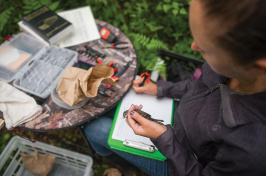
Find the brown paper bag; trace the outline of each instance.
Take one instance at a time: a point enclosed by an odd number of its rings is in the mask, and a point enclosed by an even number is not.
[[[61,100],[67,104],[71,106],[72,106],[81,102],[87,98],[85,97],[93,97],[97,96],[98,89],[101,82],[111,85],[115,86],[115,84],[111,77],[114,73],[112,68],[102,64],[99,65],[95,67],[91,67],[88,71],[86,70],[74,67],[68,67],[60,79],[58,85],[56,89]]]
[[[75,67],[67,67],[64,73],[60,79],[57,87],[56,90],[58,94],[62,101],[71,106],[72,106],[81,102],[86,99],[86,97],[82,91],[80,87],[80,81],[87,71],[86,70]]]
[[[101,82],[111,85],[115,86],[115,84],[111,77],[114,73],[113,68],[107,66],[102,64],[99,65],[95,67],[92,67],[88,70],[84,76],[80,81],[80,85],[83,92],[86,96],[87,97],[93,97],[97,96],[98,89],[100,85]]]
[[[51,155],[38,155],[36,148],[35,150],[35,155],[29,155],[24,153],[20,153],[23,162],[28,171],[34,174],[40,175],[41,176],[45,176],[51,172],[52,171],[55,160],[55,156]]]

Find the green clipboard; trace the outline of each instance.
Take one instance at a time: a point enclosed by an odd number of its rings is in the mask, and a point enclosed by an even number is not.
[[[117,120],[121,105],[122,101],[120,101],[117,107],[113,121],[111,129],[109,134],[108,141],[108,145],[112,148],[122,151],[138,155],[154,159],[162,161],[166,160],[166,156],[165,158],[159,151],[155,149],[155,150],[153,153],[138,149],[126,146],[123,143],[123,141],[114,139],[112,139],[112,136],[114,131],[115,125]],[[171,125],[173,124],[174,106],[174,101],[173,99],[172,110]]]

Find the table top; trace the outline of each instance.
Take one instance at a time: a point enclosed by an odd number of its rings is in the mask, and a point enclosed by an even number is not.
[[[32,131],[41,132],[45,132],[55,130],[64,129],[80,125],[106,112],[117,105],[119,102],[129,90],[136,75],[137,71],[137,57],[135,49],[133,45],[126,35],[122,31],[110,24],[99,20],[95,20],[97,24],[98,24],[107,28],[114,33],[117,37],[117,42],[128,42],[128,44],[121,45],[122,47],[127,46],[127,49],[120,50],[109,48],[101,49],[101,45],[108,44],[105,40],[101,39],[96,40],[69,47],[67,48],[75,51],[84,50],[86,45],[93,49],[102,54],[105,54],[106,58],[102,59],[103,64],[107,63],[111,61],[115,63],[118,69],[118,71],[124,67],[129,61],[133,61],[129,68],[121,75],[116,83],[115,92],[107,91],[110,97],[106,97],[98,93],[97,97],[90,98],[86,104],[79,109],[71,110],[62,108],[54,103],[50,95],[42,106],[43,106],[42,112],[38,117],[31,121],[25,123],[19,126],[19,128]],[[78,55],[78,59],[82,61],[87,62],[93,65],[99,65],[94,59],[92,59],[83,53]]]

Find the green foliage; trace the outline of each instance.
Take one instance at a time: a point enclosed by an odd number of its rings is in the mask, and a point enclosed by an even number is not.
[[[32,11],[33,10],[34,10],[42,6],[42,5],[39,1],[31,0],[27,0],[26,2],[25,0],[22,8],[23,9],[22,13],[25,14],[26,14]]]
[[[100,164],[102,165],[95,165],[93,166],[93,170],[95,175],[103,175],[105,170],[109,168],[111,166],[104,164]]]
[[[197,58],[201,58],[200,54],[191,50],[190,47],[192,39],[188,23],[188,8],[191,0],[162,0],[158,1],[136,0],[131,1],[115,0],[66,0],[58,0],[54,1],[50,0],[25,0],[21,1],[17,0],[9,0],[9,2],[0,0],[0,33],[1,31],[0,40],[3,40],[4,36],[15,34],[19,32],[19,28],[17,24],[20,20],[20,17],[31,11],[36,9],[43,5],[47,6],[56,12],[75,8],[83,6],[90,6],[95,18],[112,24],[120,29],[130,38],[134,45],[138,56],[138,68],[139,74],[149,68],[154,70],[157,63],[159,63],[157,53],[159,49],[171,50],[171,51]],[[161,75],[165,75],[165,64],[160,64],[155,68],[161,71]]]
[[[135,47],[135,48],[138,52],[137,51],[138,57],[139,69],[143,70],[142,72],[146,70],[151,69],[154,71],[157,70],[157,71],[161,72],[162,76],[165,77],[165,73],[166,67],[165,69],[165,64],[160,64],[156,67],[156,65],[159,61],[158,59],[157,52],[159,49],[163,49],[168,50],[168,46],[164,43],[158,39],[150,38],[141,34],[131,34],[129,36]],[[146,52],[147,50],[151,52]]]
[[[7,133],[3,134],[3,136],[1,138],[1,144],[3,144],[7,143],[11,136],[9,133]],[[4,150],[5,146],[6,145],[1,145],[0,149],[0,153],[1,152]]]
[[[1,19],[0,27],[0,31],[3,31],[5,26],[8,22],[10,20],[13,9],[13,7],[11,7],[7,9],[0,14],[0,21]]]

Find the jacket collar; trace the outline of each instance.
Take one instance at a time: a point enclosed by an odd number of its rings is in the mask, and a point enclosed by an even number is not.
[[[224,84],[223,83],[220,87],[222,103],[223,114],[223,118],[225,123],[228,127],[234,127],[257,121],[262,121],[266,122],[266,92],[263,92],[250,95],[246,95],[240,94],[231,90],[230,90],[228,86]]]

